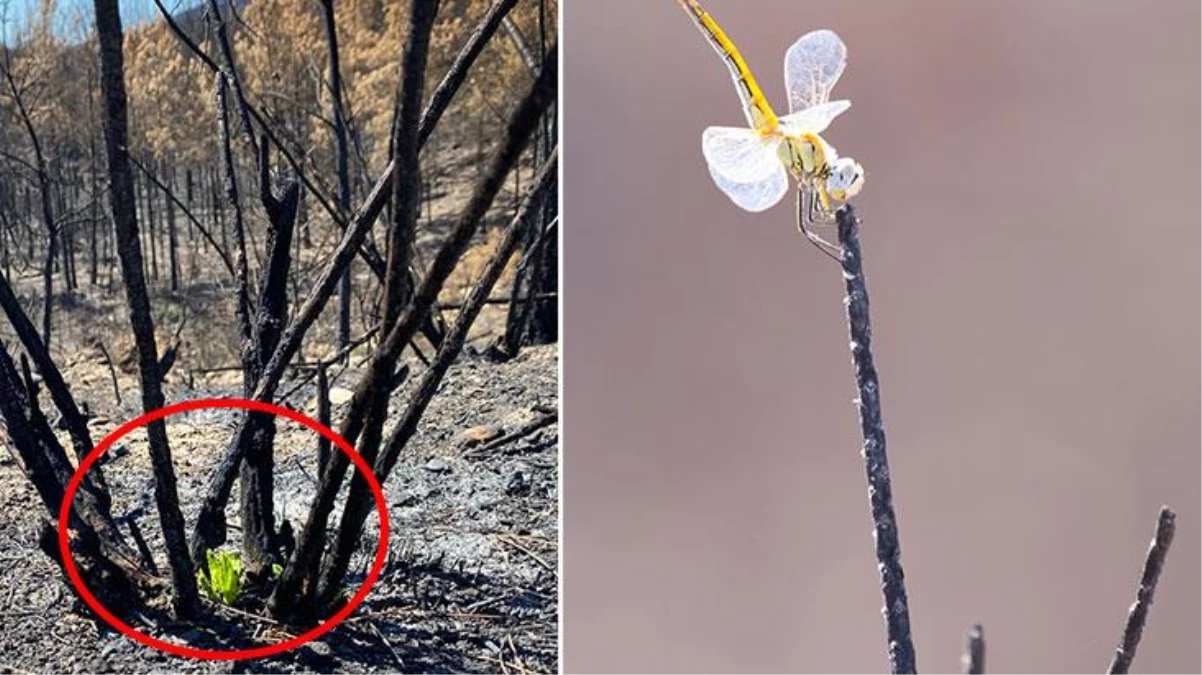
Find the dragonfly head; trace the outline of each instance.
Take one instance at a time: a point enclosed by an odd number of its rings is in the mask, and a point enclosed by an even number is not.
[[[853,159],[846,157],[841,157],[834,160],[830,166],[830,173],[827,179],[827,191],[836,201],[845,202],[860,192],[864,183],[864,172],[862,166]]]
[[[804,182],[820,173],[827,164],[826,153],[826,143],[817,134],[806,132],[798,135],[786,134],[778,148],[778,154],[781,160],[797,180]]]

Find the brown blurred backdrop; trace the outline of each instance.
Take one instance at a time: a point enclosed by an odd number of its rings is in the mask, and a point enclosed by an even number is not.
[[[834,2],[713,0],[706,4],[737,44],[779,111],[785,111],[781,63],[785,49],[807,29],[834,28],[850,47],[850,64],[833,96],[855,102],[825,135],[843,152],[862,161],[869,175],[858,200],[888,441],[919,669],[958,671],[964,632],[975,619],[985,624],[988,672],[1102,672],[1111,658],[1161,503],[1177,508],[1179,529],[1134,667],[1139,672],[1198,672],[1200,623],[1200,136],[1199,5],[1196,1]],[[887,667],[839,269],[795,233],[791,199],[761,215],[742,212],[712,185],[699,148],[704,126],[742,124],[736,96],[723,65],[671,0],[564,2],[564,276],[564,666],[570,671],[881,671]]]

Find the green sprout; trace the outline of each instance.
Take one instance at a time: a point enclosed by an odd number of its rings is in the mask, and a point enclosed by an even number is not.
[[[208,566],[207,574],[203,571],[197,571],[197,577],[200,588],[213,600],[226,605],[232,605],[240,596],[242,589],[242,563],[239,552],[208,550],[206,554]]]

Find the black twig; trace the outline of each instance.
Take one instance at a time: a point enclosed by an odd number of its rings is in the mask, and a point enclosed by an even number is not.
[[[985,645],[981,623],[975,623],[967,633],[965,653],[962,658],[963,672],[969,675],[982,675],[984,671]]]
[[[159,572],[152,553],[135,519],[131,517],[125,522],[134,541],[142,561],[148,571],[153,574],[158,574]]]
[[[97,340],[96,345],[104,358],[108,369],[115,396],[115,401],[119,406],[121,403],[121,396],[116,371],[111,357],[108,351],[102,341]]]
[[[1176,513],[1167,506],[1161,506],[1159,513],[1155,535],[1145,559],[1135,602],[1131,606],[1125,623],[1120,642],[1107,672],[1112,674],[1128,672],[1135,655],[1143,630],[1165,558],[1175,532]]]
[[[871,351],[871,330],[868,295],[863,272],[857,220],[852,207],[847,205],[837,211],[838,235],[842,251],[842,263],[847,295],[846,300],[852,355],[858,391],[858,408],[864,441],[862,455],[865,461],[877,559],[885,605],[883,612],[886,618],[889,659],[892,673],[914,673],[916,668],[897,524],[892,501],[892,488],[886,452],[886,442],[881,413],[879,385]]]

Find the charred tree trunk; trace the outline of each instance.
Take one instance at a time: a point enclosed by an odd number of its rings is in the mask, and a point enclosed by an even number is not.
[[[219,231],[222,250],[229,250],[227,233],[224,224],[224,218],[220,202],[217,174],[217,169],[213,168],[210,172],[209,177],[209,204],[212,220],[213,228]]]
[[[544,244],[536,252],[536,261],[532,284],[534,309],[528,339],[530,344],[550,344],[559,340],[558,329],[558,239],[556,235],[557,225],[552,218],[547,217],[544,210],[543,227],[547,236],[542,237]]]
[[[154,206],[154,191],[150,179],[146,178],[143,182],[145,193],[146,219],[145,236],[147,244],[151,254],[150,261],[151,278],[156,281],[159,279],[158,262],[158,245],[156,233],[156,224]],[[152,156],[149,163],[153,171],[155,163]]]
[[[110,200],[131,323],[137,348],[144,411],[160,409],[164,404],[152,315],[143,272],[134,199],[134,185],[128,154],[129,140],[122,46],[123,36],[117,0],[95,0],[96,26],[100,50],[101,82],[105,112],[105,140],[108,162]],[[159,420],[148,425],[147,431],[155,480],[155,494],[161,526],[168,551],[173,587],[173,604],[178,612],[187,613],[197,605],[197,590],[193,567],[188,552],[165,424]]]
[[[175,293],[179,290],[178,245],[175,210],[172,200],[168,198],[165,202],[168,243],[170,280],[170,290]],[[174,191],[175,183],[175,173],[173,168],[169,175],[169,188]]]
[[[242,356],[245,387],[247,394],[254,381],[250,376],[255,370],[250,324],[249,301],[249,276],[246,252],[244,220],[240,200],[238,182],[232,152],[228,108],[226,100],[226,77],[219,72],[215,77],[215,96],[218,126],[219,154],[221,158],[221,172],[226,203],[232,215],[234,239],[236,255],[235,298],[240,340],[239,352]]]
[[[189,167],[185,169],[185,200],[186,208],[190,211],[195,211],[194,196],[194,182],[192,169]],[[188,238],[190,243],[195,241],[195,229],[189,220],[188,231]]]
[[[262,365],[268,361],[278,344],[287,314],[286,287],[291,261],[291,248],[299,195],[299,183],[290,180],[278,199],[273,192],[269,176],[268,141],[265,137],[260,156],[260,198],[268,217],[267,262],[262,274],[255,326],[255,381],[261,376]],[[243,547],[246,568],[253,578],[266,578],[273,564],[279,560],[279,549],[274,521],[273,486],[275,417],[252,412],[247,421],[249,446],[243,450],[244,460],[240,471]]]
[[[75,241],[76,223],[73,222],[62,228],[63,241],[62,252],[64,279],[66,290],[70,293],[77,289],[77,281],[75,259]],[[70,185],[73,202],[77,204],[79,200],[78,183],[73,176],[68,184]],[[60,186],[59,195],[59,213],[67,213],[67,207],[63,191]],[[60,185],[64,185],[61,180]]]
[[[343,214],[349,213],[351,190],[349,172],[349,154],[346,125],[343,110],[342,91],[336,23],[334,11],[334,0],[320,0],[325,28],[329,58],[330,80],[329,85],[333,111],[333,120],[335,143],[335,155],[339,185],[338,208]],[[341,349],[350,342],[351,306],[352,282],[350,265],[340,278],[339,291],[338,322],[338,345]]]
[[[98,249],[99,223],[101,219],[99,205],[100,201],[98,183],[97,150],[94,136],[89,132],[89,152],[91,200],[90,210],[90,237],[89,282],[92,287],[96,286],[98,282]],[[91,110],[91,89],[89,85],[89,109]]]
[[[0,242],[0,267],[3,271],[5,278],[11,278],[12,274],[11,266],[10,237],[8,218],[4,211],[0,209]]]
[[[503,360],[517,356],[522,344],[546,344],[557,340],[558,317],[556,296],[557,286],[557,245],[554,209],[544,208],[539,213],[540,226],[528,228],[522,247],[523,253],[518,266],[511,292],[505,333],[491,351],[492,357]]]
[[[419,129],[431,30],[437,14],[439,0],[413,0],[410,6],[410,28],[403,52],[401,68],[402,80],[398,92],[398,116],[392,143],[395,150],[396,169],[393,173],[393,220],[390,227],[384,297],[385,301],[382,330],[386,334],[395,323],[412,292],[409,273],[415,229],[421,205],[421,177],[419,145]]]

